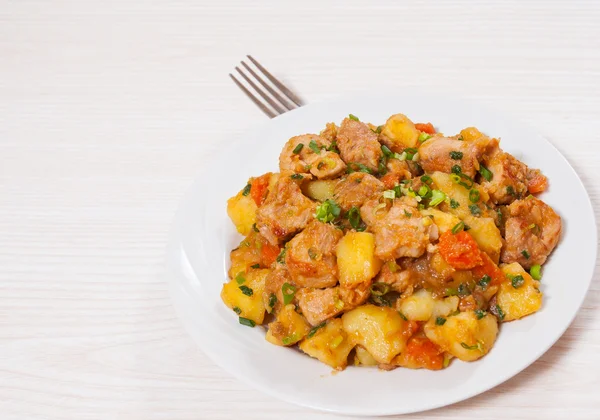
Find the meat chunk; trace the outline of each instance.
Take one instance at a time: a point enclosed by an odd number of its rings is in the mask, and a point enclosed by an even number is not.
[[[296,295],[302,313],[311,325],[316,325],[342,312],[344,305],[339,295],[339,287],[322,289],[304,288],[299,290]]]
[[[286,265],[295,284],[301,287],[307,287],[322,288],[335,286],[337,282],[337,269],[336,258],[334,253],[336,245],[343,235],[342,231],[329,224],[322,223],[314,219],[306,229],[294,237],[287,245],[286,258],[285,256]]]
[[[384,260],[392,260],[403,257],[419,257],[424,253],[434,233],[432,229],[435,225],[431,224],[427,217],[423,217],[416,207],[409,205],[407,200],[401,200],[395,199],[390,209],[380,207],[377,200],[370,200],[361,207],[361,218],[375,235],[375,255]]]
[[[277,312],[283,305],[283,298],[282,287],[286,282],[295,286],[287,269],[283,264],[276,264],[275,268],[265,277],[265,286],[263,294],[263,301],[266,308],[269,308],[269,303],[272,294],[277,297],[273,310]]]
[[[306,135],[295,136],[288,140],[281,153],[279,159],[279,166],[281,171],[292,171],[298,173],[311,173],[318,178],[333,178],[345,171],[346,165],[338,154],[334,152],[325,150],[331,146],[331,141],[318,135],[312,134],[304,134]]]
[[[492,173],[492,179],[489,181],[482,179],[482,186],[488,193],[493,202],[499,204],[509,204],[519,198],[524,197],[527,193],[531,185],[532,192],[540,192],[544,190],[546,185],[546,178],[537,170],[531,170],[523,163],[510,154],[505,152],[498,148],[490,156],[485,162],[488,168]]]
[[[322,130],[319,135],[323,138],[330,143],[332,143],[336,141],[337,133],[338,129],[335,123],[327,123],[325,129]]]
[[[388,172],[381,178],[381,182],[385,185],[385,188],[390,189],[397,185],[401,180],[410,179],[412,178],[412,174],[411,169],[406,161],[402,161],[397,159],[389,159],[386,166]]]
[[[347,163],[358,163],[364,165],[373,171],[377,171],[379,161],[382,156],[381,146],[377,139],[379,137],[365,124],[345,117],[337,134],[337,143],[342,159]]]
[[[256,212],[256,225],[260,232],[271,244],[275,245],[307,226],[310,220],[312,220],[317,204],[302,194],[299,184],[300,180],[291,179],[292,172],[284,172],[280,176],[272,191],[268,196],[265,202]]]
[[[438,171],[450,173],[454,165],[460,166],[462,172],[470,177],[474,177],[480,166],[479,162],[485,154],[497,147],[498,140],[484,137],[471,141],[464,141],[440,136],[436,136],[422,143],[419,149],[420,164],[426,172],[433,172]]]
[[[532,196],[523,200],[517,200],[507,207],[507,219],[505,225],[505,245],[501,254],[501,261],[505,263],[517,262],[527,269],[536,264],[543,264],[556,246],[560,238],[561,230],[561,219],[550,206]]]
[[[392,290],[403,294],[407,289],[411,288],[410,292],[412,292],[412,288],[415,283],[415,277],[410,270],[404,270],[394,261],[389,261],[383,265],[379,273],[375,278],[374,282],[384,283],[389,285]]]
[[[349,175],[336,184],[334,191],[334,199],[343,210],[347,211],[354,206],[359,207],[363,205],[365,201],[374,196],[382,193],[385,188],[383,183],[373,176],[369,174],[361,172],[354,172]]]

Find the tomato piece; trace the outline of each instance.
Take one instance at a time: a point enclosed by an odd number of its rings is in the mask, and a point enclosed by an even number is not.
[[[531,194],[535,194],[540,193],[546,190],[548,186],[548,181],[546,177],[537,171],[536,171],[530,179],[528,179],[527,184],[528,190]]]
[[[411,368],[423,368],[431,370],[439,370],[443,368],[444,358],[444,351],[426,337],[419,335],[409,338],[405,352],[401,356],[401,365]]]
[[[384,184],[387,189],[391,189],[399,183],[400,179],[400,174],[389,172],[381,178],[380,177],[380,181]]]
[[[436,133],[436,131],[434,127],[431,123],[416,123],[415,126],[419,131],[432,135]]]
[[[266,174],[256,178],[254,178],[251,183],[251,197],[255,202],[257,206],[261,206],[265,199],[267,194],[271,174]]]
[[[494,261],[490,258],[488,254],[481,251],[482,265],[476,267],[472,269],[473,277],[477,280],[481,279],[484,275],[488,275],[491,278],[490,285],[499,285],[506,278],[503,272]]]
[[[276,259],[280,252],[280,248],[276,245],[272,245],[265,241],[262,245],[261,254],[261,265],[269,267]]]
[[[454,234],[450,231],[447,231],[440,236],[439,245],[440,254],[448,264],[457,269],[470,269],[483,264],[482,256],[477,244],[470,234],[464,231]]]

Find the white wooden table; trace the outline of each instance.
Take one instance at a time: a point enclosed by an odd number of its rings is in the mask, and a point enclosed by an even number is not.
[[[209,361],[186,335],[174,313],[162,275],[164,249],[171,219],[179,200],[194,177],[230,134],[264,122],[266,118],[231,82],[226,74],[249,52],[311,102],[356,90],[411,87],[454,93],[484,102],[527,121],[559,148],[581,176],[600,214],[600,8],[598,1],[523,2],[513,1],[421,3],[385,1],[303,1],[79,0],[0,0],[0,419],[24,419],[334,419],[334,415],[313,412],[278,401],[246,387]],[[562,339],[534,365],[496,389],[456,405],[404,418],[419,419],[600,419],[600,274],[598,269],[580,314]]]

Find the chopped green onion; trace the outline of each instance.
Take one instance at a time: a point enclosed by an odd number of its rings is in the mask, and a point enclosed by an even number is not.
[[[403,153],[406,153],[406,159],[409,160],[413,160],[415,155],[419,152],[418,151],[416,148],[406,148]]]
[[[326,223],[334,221],[341,213],[341,209],[337,203],[330,199],[328,199],[322,203],[317,207],[316,212],[314,216],[321,222]]]
[[[524,279],[522,275],[517,275],[513,277],[511,281],[512,283],[513,288],[519,288],[523,285],[525,280]]]
[[[253,290],[247,286],[243,285],[242,285],[238,287],[242,292],[244,295],[249,296],[249,297],[253,295]]]
[[[501,307],[497,304],[495,305],[495,309],[497,313],[497,315],[500,321],[504,320],[505,316],[505,314]]]
[[[418,140],[418,141],[422,143],[423,142],[427,140],[433,136],[423,132],[419,135]]]
[[[408,321],[408,319],[402,312],[398,311],[398,313],[400,316],[404,321]]]
[[[469,199],[472,203],[476,203],[478,202],[480,198],[480,194],[478,190],[474,189],[471,189],[469,193]]]
[[[457,138],[457,140],[462,141],[464,141],[464,139],[462,135],[459,135]]]
[[[407,153],[405,152],[400,153],[402,154],[396,153],[394,153],[393,157],[401,161],[405,161],[407,158]]]
[[[458,184],[460,181],[461,183],[461,178],[458,174],[452,173],[454,174],[450,174],[450,178],[452,182]]]
[[[260,268],[260,264],[256,263],[258,264],[254,264],[249,267],[255,269],[256,269]]]
[[[243,284],[246,280],[243,274],[243,272],[241,272],[236,275],[235,279],[238,285],[239,285]]]
[[[491,277],[490,276],[486,274],[479,280],[478,285],[484,290],[486,290],[488,286],[491,281]]]
[[[412,217],[412,213],[411,213],[406,210],[404,210],[404,213],[405,217],[410,218]]]
[[[352,114],[349,114],[349,118],[352,120],[356,121],[360,121],[359,118]]]
[[[401,187],[400,185],[395,185],[393,189],[395,193],[395,196],[398,198],[402,196],[402,192]]]
[[[458,295],[458,296],[463,297],[467,296],[471,294],[471,292],[466,284],[461,283],[458,287],[457,291]]]
[[[456,288],[446,288],[445,291],[445,296],[454,296],[458,295],[458,292]]]
[[[388,171],[386,164],[387,166],[387,158],[386,156],[382,156],[379,161],[378,164],[378,171],[379,175],[385,175]]]
[[[521,253],[526,259],[529,259],[530,257],[530,255],[528,251],[526,250],[522,250]]]
[[[417,162],[418,161],[420,157],[418,152],[413,155],[412,160],[413,162]],[[417,163],[416,165],[418,165]]]
[[[447,368],[449,366],[451,359],[451,357],[446,353],[444,353],[443,368]]]
[[[243,197],[244,196],[248,196],[251,190],[251,184],[248,183],[244,188],[242,192]]]
[[[537,264],[535,265],[533,265],[530,269],[530,273],[531,277],[535,280],[539,280],[542,278],[541,269],[541,265]]]
[[[431,177],[427,175],[424,175],[420,178],[422,182],[429,186],[430,186],[433,181]]]
[[[293,301],[295,295],[296,289],[296,287],[286,282],[282,285],[282,293],[283,295],[284,305],[287,305]]]
[[[431,191],[429,187],[425,184],[423,184],[419,189],[418,194],[420,195],[418,196],[424,197]]]
[[[299,143],[293,150],[293,154],[299,154],[303,148],[304,146],[304,144],[303,143]]]
[[[337,141],[335,140],[333,140],[330,145],[330,146],[326,148],[327,151],[331,151],[340,154],[340,152],[337,146]]]
[[[273,293],[271,293],[269,297],[268,303],[268,307],[272,310],[276,304],[278,300],[276,295]],[[270,310],[269,312],[271,312]]]
[[[442,317],[437,317],[435,321],[436,325],[441,326],[445,324],[446,322],[446,318]]]
[[[458,233],[464,229],[465,225],[463,221],[461,221],[453,227],[451,231],[453,234],[457,234]]]
[[[246,318],[240,317],[239,318],[239,323],[246,326],[251,327],[255,327],[256,323],[252,320]]]
[[[319,329],[325,327],[326,323],[327,322],[323,322],[313,327],[310,331],[307,336],[307,339],[309,339],[313,337]]]
[[[232,308],[234,312],[238,315],[240,315],[242,311],[239,307],[235,306],[237,307],[234,307]]]
[[[453,209],[455,209],[459,207],[460,205],[461,204],[457,201],[453,199],[450,199],[450,207]]]
[[[371,285],[370,290],[371,294],[377,296],[382,296],[386,294],[390,291],[390,288],[389,284],[380,282],[376,282]]]
[[[309,147],[314,153],[319,154],[321,153],[321,149],[318,145],[314,140],[311,140],[309,144]]]
[[[349,162],[347,165],[347,172],[349,173],[358,172],[362,172],[370,174],[372,174],[372,171],[368,167],[363,164],[354,162]]]
[[[445,193],[439,190],[435,189],[433,190],[432,191],[432,196],[429,205],[430,206],[434,207],[440,204],[444,201],[445,201],[446,197]]]
[[[458,174],[462,173],[462,168],[458,165],[453,165],[451,169],[451,172],[454,174]]]
[[[383,192],[383,197],[387,199],[394,199],[396,196],[396,194],[394,190],[387,190]]]
[[[347,216],[349,222],[352,227],[353,228],[359,232],[365,231],[366,227],[366,226],[363,222],[360,215],[360,211],[358,207],[353,207],[348,211]]]
[[[294,180],[300,180],[304,178],[304,176],[300,174],[294,173],[296,174],[291,175],[290,178]]]
[[[285,264],[285,257],[287,249],[285,246],[280,252],[276,259],[276,262],[281,264]]]
[[[475,204],[473,204],[469,206],[469,209],[472,215],[477,216],[481,215],[481,209]]]
[[[284,337],[282,340],[282,344],[286,345],[286,346],[298,341],[297,335],[296,334],[292,334],[291,336]]]
[[[483,349],[481,344],[478,340],[476,345],[474,345],[470,346],[463,342],[461,342],[461,346],[466,349],[471,350],[478,350],[482,352],[483,352]]]
[[[478,309],[474,311],[476,316],[478,320],[482,319],[487,313],[486,311],[479,309]]]
[[[393,156],[393,152],[385,145],[382,145],[381,148],[381,150],[384,156],[388,157],[392,157]]]
[[[463,157],[463,153],[459,151],[452,151],[448,153],[453,160],[461,160]]]
[[[486,167],[484,165],[480,164],[480,168],[479,172],[484,179],[489,182],[491,181],[493,177],[493,173]]]
[[[256,224],[255,222],[252,226],[252,227],[255,232],[259,232],[259,230],[256,225]]]
[[[307,252],[311,260],[315,260],[316,259],[318,255],[317,251],[313,248],[311,248],[313,247],[309,248]]]
[[[509,185],[509,186],[506,187],[506,190],[507,194],[515,196],[515,192],[513,187]]]

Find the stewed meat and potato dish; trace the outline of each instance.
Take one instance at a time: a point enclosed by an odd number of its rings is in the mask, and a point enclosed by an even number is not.
[[[453,136],[440,133],[429,123],[414,123],[403,114],[395,114],[379,127],[351,115],[338,125],[330,123],[318,134],[303,134],[290,138],[284,145],[279,158],[279,171],[252,178],[227,204],[227,212],[240,234],[245,237],[231,253],[230,279],[222,288],[221,299],[237,316],[241,324],[251,327],[265,325],[267,341],[278,346],[294,347],[338,370],[350,365],[375,366],[386,370],[400,367],[438,370],[447,367],[454,358],[470,362],[485,356],[494,345],[501,324],[533,314],[543,306],[540,285],[542,266],[558,243],[561,232],[561,219],[551,207],[535,196],[547,189],[548,178],[500,148],[499,140],[470,127]]]

